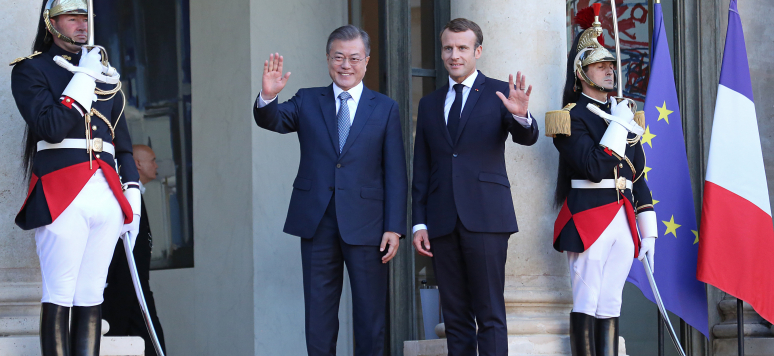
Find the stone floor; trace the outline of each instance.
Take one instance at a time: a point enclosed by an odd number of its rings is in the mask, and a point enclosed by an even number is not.
[[[119,337],[103,336],[101,344],[100,356],[144,356],[144,340],[139,337]],[[0,355],[5,356],[41,356],[39,336],[14,336],[12,337],[0,337]]]
[[[533,335],[535,336],[509,336],[509,356],[532,356],[536,355],[545,356],[570,356],[569,341],[569,336]],[[434,340],[408,341],[404,342],[404,356],[447,356],[447,350],[446,339],[437,339]],[[626,356],[625,341],[621,336],[619,343],[619,356]]]

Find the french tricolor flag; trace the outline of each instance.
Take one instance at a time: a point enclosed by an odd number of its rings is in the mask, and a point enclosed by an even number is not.
[[[704,188],[702,215],[700,227],[697,278],[749,303],[764,319],[774,322],[774,268],[770,268],[774,248],[774,229],[756,115],[743,31],[736,0],[730,2],[727,34],[715,109],[706,178]]]

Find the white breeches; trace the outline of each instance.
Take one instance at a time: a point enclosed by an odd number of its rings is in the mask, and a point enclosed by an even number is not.
[[[593,244],[583,253],[567,252],[573,293],[573,311],[604,319],[605,318],[619,317],[622,303],[622,291],[632,263],[634,254],[634,246],[624,207],[624,204],[610,224]]]
[[[42,276],[42,302],[55,304],[68,307],[74,306],[92,306],[101,304],[108,270],[117,241],[123,225],[123,214],[116,198],[111,190],[101,169],[98,169],[73,201],[53,223],[35,229],[36,250],[40,260]]]

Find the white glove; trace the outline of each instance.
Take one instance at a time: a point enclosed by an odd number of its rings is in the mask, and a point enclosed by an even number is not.
[[[615,98],[610,98],[611,114],[608,114],[593,104],[588,104],[587,108],[594,113],[608,121],[615,122],[621,125],[629,131],[637,135],[641,135],[644,134],[644,128],[640,127],[634,120],[634,114],[627,104],[627,101],[623,101],[618,104]]]
[[[96,83],[94,78],[84,73],[76,72],[61,95],[67,96],[73,99],[87,112],[91,111],[92,103],[98,99],[95,93]],[[101,57],[99,48],[95,48],[88,52],[86,48],[82,46],[82,54],[78,67],[92,72],[99,73],[102,71]]]
[[[139,189],[131,188],[124,191],[124,195],[132,208],[133,216],[132,222],[128,224],[124,224],[121,233],[121,237],[128,240],[129,244],[133,250],[139,231],[139,227],[141,215],[141,193]]]
[[[640,254],[637,259],[641,261],[647,256],[652,272],[655,273],[654,262],[655,249],[655,245],[656,237],[646,237],[641,240]]]
[[[642,235],[640,254],[637,258],[641,261],[647,254],[649,262],[653,270],[654,266],[655,240],[658,235],[656,211],[647,211],[637,214],[637,224],[641,237]]]

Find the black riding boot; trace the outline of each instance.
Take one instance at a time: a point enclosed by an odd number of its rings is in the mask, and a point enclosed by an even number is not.
[[[99,356],[101,336],[101,304],[95,306],[85,307],[75,306],[72,308],[71,343],[72,356]]]
[[[619,336],[619,317],[603,319],[597,319],[596,324],[596,346],[597,356],[618,356]]]
[[[70,356],[69,335],[70,308],[50,303],[42,303],[41,309],[40,328],[40,337],[42,356]]]
[[[596,318],[582,313],[570,312],[570,335],[571,351],[573,356],[597,356],[595,346],[595,324]]]

